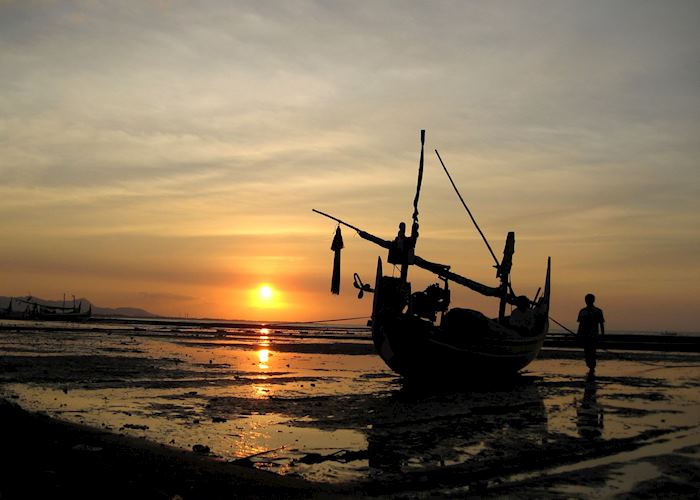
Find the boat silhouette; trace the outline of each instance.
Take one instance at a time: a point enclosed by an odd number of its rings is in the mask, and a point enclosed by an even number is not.
[[[372,337],[377,353],[392,370],[406,378],[422,380],[429,378],[449,376],[458,381],[469,374],[483,376],[490,379],[508,377],[518,372],[536,358],[543,344],[549,325],[549,309],[551,290],[551,258],[548,258],[544,285],[532,299],[514,293],[510,278],[515,248],[515,232],[508,232],[502,259],[497,259],[457,188],[452,184],[494,259],[499,285],[489,286],[452,272],[449,265],[432,262],[414,253],[418,236],[418,205],[423,174],[425,133],[421,130],[421,149],[416,193],[410,234],[406,234],[406,225],[401,222],[397,236],[392,240],[385,240],[324,212],[314,209],[313,211],[357,232],[360,237],[388,250],[387,262],[401,267],[400,277],[384,275],[382,259],[378,258],[374,288],[366,284],[355,273],[355,284],[361,298],[365,293],[374,293],[371,319]],[[498,317],[490,317],[477,310],[450,306],[451,296],[449,287],[451,283],[466,287],[480,294],[499,299]],[[434,274],[442,281],[421,291],[413,291],[407,274],[412,266],[426,270]],[[506,315],[507,304],[519,306],[511,315]],[[338,249],[334,238],[335,266],[339,266]],[[436,149],[435,151],[449,178],[449,174]]]
[[[0,312],[0,319],[13,319],[43,321],[68,321],[77,322],[86,321],[92,316],[92,305],[88,303],[88,308],[83,311],[82,304],[82,300],[76,303],[74,295],[72,306],[65,306],[65,298],[62,306],[44,304],[40,303],[37,299],[31,296],[25,297],[11,298],[6,308]],[[16,302],[25,306],[20,309],[15,309],[12,302]]]

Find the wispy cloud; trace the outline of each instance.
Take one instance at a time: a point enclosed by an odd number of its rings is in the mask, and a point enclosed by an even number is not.
[[[324,208],[388,238],[410,211],[420,128],[428,128],[427,168],[422,199],[422,246],[443,260],[490,265],[480,248],[465,250],[462,242],[477,242],[431,151],[438,146],[456,181],[493,241],[500,241],[507,230],[517,230],[522,279],[534,281],[545,252],[562,262],[561,284],[573,285],[605,275],[654,297],[661,268],[666,275],[699,277],[700,269],[691,257],[700,245],[700,185],[697,181],[700,125],[698,2],[663,4],[631,2],[365,2],[171,2],[0,2],[0,231],[15,241],[0,248],[9,286],[22,289],[32,268],[45,274],[90,271],[81,284],[96,291],[98,277],[123,278],[120,298],[147,289],[160,295],[194,296],[187,288],[255,280],[266,267],[294,281],[300,268],[319,282],[328,222],[310,214],[310,207]],[[618,300],[619,316],[634,322],[634,310]],[[372,250],[365,249],[351,262],[371,265]],[[201,308],[217,301],[198,287]],[[197,253],[170,252],[164,240]],[[568,314],[576,308],[569,297],[560,306]],[[622,291],[612,281],[606,286],[611,296]],[[309,307],[288,314],[311,315]],[[346,301],[332,307],[356,308]]]

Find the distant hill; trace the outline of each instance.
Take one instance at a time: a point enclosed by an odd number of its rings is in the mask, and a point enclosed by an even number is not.
[[[76,303],[82,302],[81,310],[84,311],[92,304],[92,314],[95,316],[113,316],[136,317],[157,317],[157,315],[143,309],[132,307],[119,307],[115,308],[101,307],[94,304],[85,298],[76,298]],[[50,306],[63,306],[63,300],[49,300],[36,297],[31,297],[34,301],[40,304]],[[0,296],[0,308],[4,309],[7,307],[11,299],[10,297]],[[23,299],[27,297],[15,297],[13,303],[13,310],[22,310],[24,305],[16,300],[19,298]],[[66,306],[72,306],[73,303],[72,298],[66,301]]]

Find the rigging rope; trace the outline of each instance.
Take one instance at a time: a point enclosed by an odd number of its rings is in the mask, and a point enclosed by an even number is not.
[[[285,325],[308,324],[318,323],[333,322],[354,320],[363,319],[368,319],[372,316],[362,316],[360,317],[337,318],[331,319],[327,319],[308,321],[293,322],[277,323],[269,325],[269,326],[273,326],[282,324]]]
[[[494,260],[499,276],[501,269],[501,264],[492,249],[485,235],[479,226],[459,191],[444,163],[437,149],[434,150],[452,186],[480,235]],[[514,290],[509,280],[508,279],[507,288],[513,296],[517,295]]]
[[[501,264],[492,249],[486,237],[480,228],[470,210],[466,204],[463,198],[455,184],[451,176],[437,150],[435,148],[435,152],[450,182],[452,186],[459,198],[462,204],[482,238],[493,258],[496,264],[497,269],[500,269]]]

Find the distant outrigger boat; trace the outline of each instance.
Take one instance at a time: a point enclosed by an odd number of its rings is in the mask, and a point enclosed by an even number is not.
[[[359,298],[366,292],[374,292],[371,324],[373,341],[378,354],[391,369],[406,378],[423,379],[442,376],[463,377],[468,374],[492,378],[502,378],[516,373],[536,358],[543,344],[549,324],[551,258],[548,258],[543,294],[539,297],[540,289],[532,300],[524,296],[516,296],[510,282],[510,274],[515,246],[514,232],[508,233],[502,260],[498,261],[454,184],[454,188],[496,262],[497,277],[501,283],[494,287],[482,284],[450,271],[450,266],[427,261],[414,253],[418,232],[418,206],[423,170],[424,131],[421,131],[421,152],[411,234],[405,236],[405,224],[401,223],[397,237],[392,241],[384,240],[321,211],[314,211],[356,231],[360,237],[388,250],[388,263],[401,266],[400,278],[383,275],[381,256],[378,260],[374,289],[364,284],[355,273],[355,287],[360,289]],[[492,319],[478,311],[462,308],[450,308],[450,281],[482,294],[500,299],[498,317]],[[407,279],[409,266],[416,266],[436,274],[444,283],[429,286],[426,290],[412,293],[411,284]],[[506,304],[518,305],[518,320],[516,325],[515,312],[510,316],[506,315]],[[338,256],[343,240],[332,246]],[[337,256],[334,275],[339,275],[339,260]],[[436,154],[449,178],[449,173],[436,150]]]
[[[25,298],[11,298],[7,308],[0,312],[0,319],[13,319],[43,321],[64,321],[79,322],[88,320],[91,316],[92,312],[90,303],[87,310],[82,311],[82,300],[76,304],[74,296],[73,301],[73,306],[65,306],[65,300],[63,306],[53,306],[38,303],[33,297],[29,296]],[[13,301],[25,304],[24,310],[14,310],[13,305]]]

